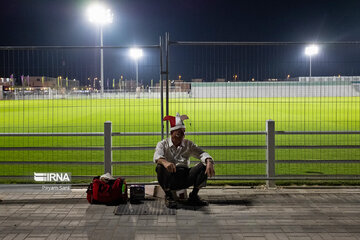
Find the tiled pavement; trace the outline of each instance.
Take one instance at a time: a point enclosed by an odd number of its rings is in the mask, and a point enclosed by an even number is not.
[[[219,188],[208,188],[201,191],[200,195],[211,202],[210,206],[196,210],[178,209],[176,215],[160,216],[149,215],[135,216],[126,215],[118,216],[113,214],[115,206],[89,205],[86,200],[85,189],[81,189],[64,192],[44,192],[22,191],[18,192],[9,190],[0,192],[0,197],[3,201],[0,205],[0,239],[98,239],[102,240],[115,239],[243,239],[269,239],[323,240],[338,239],[343,240],[360,239],[360,188],[344,189],[279,189]]]

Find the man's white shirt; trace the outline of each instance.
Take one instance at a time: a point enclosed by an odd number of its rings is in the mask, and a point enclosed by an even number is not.
[[[182,143],[177,147],[172,143],[171,137],[168,138],[161,141],[157,144],[153,159],[154,163],[157,159],[163,158],[167,161],[173,163],[177,166],[190,167],[190,157],[194,157],[201,160],[204,165],[206,165],[205,159],[209,158],[213,161],[211,156],[206,152],[204,151],[194,143],[191,140],[183,139]]]

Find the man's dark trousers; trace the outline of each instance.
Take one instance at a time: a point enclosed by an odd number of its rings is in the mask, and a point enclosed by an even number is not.
[[[160,185],[164,191],[175,190],[185,189],[191,186],[194,186],[194,188],[198,188],[202,187],[206,185],[207,178],[207,174],[205,173],[206,167],[201,162],[195,166],[191,168],[182,167],[176,166],[176,173],[171,173],[167,171],[163,165],[157,164],[156,170],[157,174],[158,181]]]

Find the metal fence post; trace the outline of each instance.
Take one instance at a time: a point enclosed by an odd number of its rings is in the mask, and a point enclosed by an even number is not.
[[[161,130],[161,140],[165,139],[164,138],[164,126],[163,119],[164,115],[163,102],[163,74],[165,74],[165,72],[163,70],[163,49],[162,38],[160,35],[160,102],[161,116],[160,120]]]
[[[274,121],[270,119],[266,121],[266,133],[267,131],[266,139],[267,149],[266,153],[267,167],[266,166],[267,177],[270,178],[275,177],[275,121]],[[266,183],[267,187],[275,187],[275,180],[267,180]]]
[[[106,121],[104,124],[104,172],[112,174],[112,122],[110,121]]]
[[[166,112],[165,116],[169,115],[169,32],[166,32],[165,35],[165,44],[166,66]],[[166,137],[170,136],[169,135],[169,123],[170,122],[166,121]]]

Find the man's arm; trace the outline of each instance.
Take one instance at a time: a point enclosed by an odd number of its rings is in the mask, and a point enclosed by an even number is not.
[[[215,176],[214,166],[214,162],[212,157],[206,152],[204,151],[199,147],[195,144],[191,142],[192,146],[191,147],[191,155],[201,160],[201,161],[206,167],[206,171],[205,171],[209,178]]]
[[[160,164],[165,167],[166,170],[170,172],[176,172],[176,168],[175,164],[172,163],[167,161],[165,158],[165,149],[164,151],[165,145],[164,147],[165,143],[166,142],[162,141],[157,144],[154,155],[153,160],[156,164]]]
[[[205,160],[206,164],[206,170],[205,172],[208,176],[210,178],[214,176],[215,176],[215,174],[213,160],[212,158],[208,158]]]

